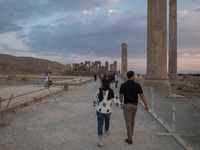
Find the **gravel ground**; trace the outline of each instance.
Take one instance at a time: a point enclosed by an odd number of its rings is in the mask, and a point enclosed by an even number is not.
[[[98,149],[109,150],[178,150],[184,150],[184,147],[171,136],[157,136],[156,133],[167,133],[166,129],[148,112],[145,111],[143,107],[139,105],[138,111],[136,117],[136,121],[133,139],[133,145],[129,145],[125,143],[126,134],[125,123],[122,110],[118,108],[113,107],[111,118],[110,130],[110,134],[103,139],[104,147],[97,147],[98,138],[97,131],[97,125],[96,112],[92,102],[92,97],[101,84],[98,82],[90,82],[81,86],[76,86],[72,87],[67,91],[65,91],[60,94],[56,95],[57,103],[55,103],[54,99],[51,97],[45,99],[39,103],[33,104],[18,110],[15,113],[6,115],[3,121],[4,127],[0,127],[0,150],[94,150]],[[117,95],[120,88],[114,88],[114,84],[112,87]]]

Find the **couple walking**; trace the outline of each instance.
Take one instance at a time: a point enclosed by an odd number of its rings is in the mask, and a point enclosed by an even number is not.
[[[95,95],[93,100],[94,106],[97,104],[96,111],[97,115],[98,127],[98,133],[99,139],[98,146],[102,146],[103,144],[102,139],[103,141],[103,136],[107,136],[108,134],[110,122],[111,109],[112,103],[113,102],[117,105],[115,106],[120,106],[123,110],[124,117],[126,124],[127,134],[128,138],[124,140],[127,144],[132,144],[132,138],[133,134],[135,117],[137,111],[138,97],[138,93],[145,105],[145,109],[148,110],[148,108],[142,89],[140,85],[134,81],[134,72],[130,70],[127,74],[128,80],[124,83],[121,85],[119,93],[120,95],[120,100],[115,96],[113,91],[110,87],[110,81],[106,79],[102,80],[101,85],[101,86],[97,91]],[[105,131],[103,135],[103,129],[104,119],[105,121]]]

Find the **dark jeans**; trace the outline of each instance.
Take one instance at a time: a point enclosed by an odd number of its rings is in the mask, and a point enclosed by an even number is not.
[[[52,85],[52,81],[50,79],[49,82],[48,86],[51,86]]]
[[[115,81],[115,86],[117,89],[118,82],[119,81]]]
[[[98,125],[98,134],[99,136],[103,136],[103,128],[104,118],[105,120],[105,130],[108,131],[109,129],[110,122],[110,118],[111,112],[110,114],[106,114],[100,113],[97,111],[97,115]]]

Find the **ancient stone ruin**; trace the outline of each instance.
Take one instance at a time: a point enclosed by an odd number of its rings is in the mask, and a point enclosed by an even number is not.
[[[159,1],[161,0],[148,0],[148,4],[147,25],[147,76],[146,74],[144,85],[157,92],[161,95],[166,97],[170,97],[172,94],[170,86],[169,78],[167,72],[167,1],[165,0]],[[177,77],[177,0],[170,0],[169,3],[170,3],[169,20],[169,74],[171,82],[176,83],[178,78]]]
[[[170,0],[169,3],[169,63],[168,74],[170,83],[174,85],[177,85],[178,80],[177,69],[177,0]]]
[[[112,64],[110,64],[110,68],[109,70],[109,65],[108,61],[105,61],[105,66],[102,65],[101,61],[97,61],[93,62],[89,61],[85,61],[83,64],[83,62],[79,63],[73,63],[72,66],[69,64],[67,64],[67,70],[74,71],[86,71],[91,73],[94,72],[118,72],[117,69],[117,61],[113,61],[115,62]]]
[[[128,64],[127,61],[127,44],[126,43],[122,43],[122,49],[121,64],[121,75],[125,77],[126,75],[128,66],[126,65]]]

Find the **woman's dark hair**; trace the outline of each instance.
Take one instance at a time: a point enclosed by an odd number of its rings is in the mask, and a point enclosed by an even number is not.
[[[102,82],[102,86],[103,87],[99,88],[99,95],[98,96],[99,102],[103,100],[104,96],[103,98],[103,91],[105,91],[109,90],[108,96],[107,100],[111,100],[110,99],[114,98],[114,93],[112,89],[110,89],[110,81],[106,79],[103,79]]]
[[[110,81],[106,79],[103,79],[102,82],[102,88],[106,88],[104,89],[107,90],[110,88]]]

